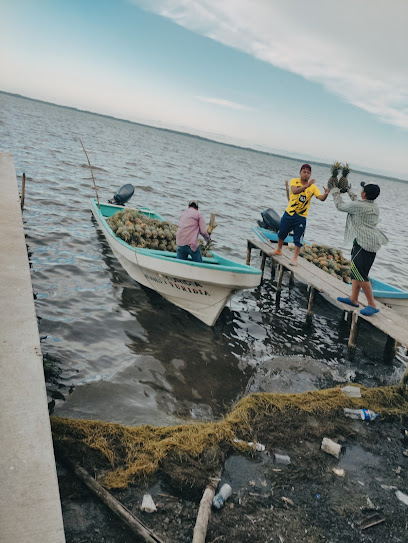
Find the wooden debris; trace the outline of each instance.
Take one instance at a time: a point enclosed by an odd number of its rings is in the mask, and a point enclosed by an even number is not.
[[[71,466],[75,473],[88,488],[101,499],[102,502],[129,527],[132,532],[140,537],[147,543],[164,543],[164,541],[160,538],[151,530],[147,527],[138,519],[95,480],[89,475],[85,469],[78,465],[71,465]]]
[[[220,480],[221,472],[218,477],[211,478],[209,483],[206,488],[204,492],[201,500],[194,530],[192,543],[205,543],[206,536],[207,532],[208,523],[211,513],[211,507],[212,503],[215,493],[217,487]]]

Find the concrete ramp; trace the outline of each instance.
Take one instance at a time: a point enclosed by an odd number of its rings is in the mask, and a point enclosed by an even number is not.
[[[59,493],[50,427],[39,337],[27,254],[14,163],[11,154],[0,153],[0,186],[1,190],[0,205],[0,543],[65,543]]]

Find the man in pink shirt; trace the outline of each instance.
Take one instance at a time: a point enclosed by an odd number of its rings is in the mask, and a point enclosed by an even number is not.
[[[200,233],[207,242],[211,239],[210,238],[203,215],[198,210],[198,202],[193,200],[189,202],[188,209],[181,213],[179,219],[179,225],[176,236],[177,250],[177,259],[188,260],[189,254],[194,262],[202,262],[202,257],[198,242],[198,237]]]

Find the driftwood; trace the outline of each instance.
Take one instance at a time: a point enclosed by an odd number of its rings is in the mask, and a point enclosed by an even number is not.
[[[218,476],[210,479],[210,482],[207,486],[204,492],[201,500],[194,530],[192,543],[205,543],[206,535],[207,531],[208,523],[211,513],[211,507],[212,503],[218,484],[220,480],[221,471]]]
[[[85,469],[78,465],[73,465],[69,462],[67,462],[70,467],[82,482],[116,515],[129,527],[132,532],[140,537],[147,543],[166,543],[155,534],[139,520],[125,507],[117,500],[94,479],[91,477]]]

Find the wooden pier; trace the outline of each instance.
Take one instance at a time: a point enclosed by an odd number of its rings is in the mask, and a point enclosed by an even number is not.
[[[251,239],[247,242],[247,258],[246,263],[250,265],[252,248],[260,251],[261,261],[262,279],[267,257],[271,259],[272,273],[277,273],[277,301],[279,305],[282,286],[283,274],[285,270],[290,272],[290,284],[296,278],[309,285],[309,297],[306,321],[311,321],[313,314],[313,303],[316,292],[324,294],[332,303],[344,311],[346,321],[351,316],[350,333],[348,343],[350,355],[354,354],[357,339],[359,319],[363,319],[387,335],[387,339],[384,352],[384,360],[389,361],[394,357],[398,344],[408,349],[408,320],[398,314],[393,310],[375,300],[380,312],[370,317],[365,316],[360,314],[360,309],[368,305],[366,298],[361,291],[359,298],[360,308],[355,308],[337,301],[337,297],[351,296],[351,286],[324,271],[300,256],[297,266],[290,265],[294,254],[287,246],[282,247],[283,256],[273,255],[273,250],[278,247],[276,242]]]

